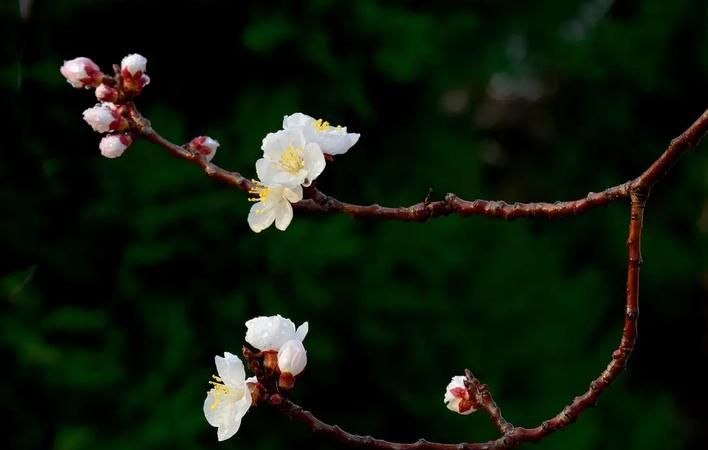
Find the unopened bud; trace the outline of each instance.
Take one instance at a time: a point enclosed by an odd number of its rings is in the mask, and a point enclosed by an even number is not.
[[[477,410],[468,390],[465,384],[465,376],[454,376],[448,385],[444,397],[444,402],[448,409],[459,414],[467,415]]]
[[[123,79],[123,86],[125,91],[132,94],[139,94],[146,85],[150,83],[150,78],[145,74],[146,70],[147,59],[143,56],[139,54],[130,54],[121,60],[121,75]]]
[[[293,339],[286,342],[280,349],[278,353],[278,366],[282,374],[288,373],[293,376],[297,376],[303,371],[307,363],[307,358],[306,351],[302,342],[297,339]]]
[[[118,100],[118,96],[119,92],[116,88],[109,86],[105,84],[100,84],[95,91],[96,98],[100,101],[109,102],[113,102]]]
[[[91,59],[84,57],[80,57],[64,62],[60,69],[60,73],[64,76],[69,84],[76,88],[88,88],[98,86],[103,78],[103,74],[98,66]]]
[[[111,103],[102,103],[86,110],[83,113],[84,120],[96,131],[102,133],[112,131],[118,131],[126,129],[128,127],[128,123],[126,119],[122,117],[117,107]]]
[[[192,149],[204,157],[207,161],[211,161],[213,158],[219,145],[219,142],[207,136],[200,136],[193,139],[188,145]]]
[[[277,406],[281,404],[283,400],[282,396],[279,394],[274,394],[270,396],[269,400],[271,404]]]
[[[121,156],[124,152],[132,143],[132,138],[126,134],[121,134],[119,135],[110,135],[103,137],[99,145],[101,153],[104,157],[111,158],[116,158]]]

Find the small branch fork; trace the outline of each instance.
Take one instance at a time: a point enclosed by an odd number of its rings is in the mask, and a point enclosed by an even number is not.
[[[566,427],[577,419],[584,410],[595,405],[599,396],[619,375],[625,367],[637,339],[639,272],[642,261],[640,247],[644,209],[651,189],[662,178],[685,151],[696,146],[708,130],[708,109],[687,130],[673,140],[661,156],[637,178],[579,199],[552,203],[542,202],[509,204],[503,201],[465,200],[449,192],[442,200],[430,201],[428,193],[424,201],[407,207],[387,207],[376,204],[360,205],[343,202],[322,192],[313,186],[306,190],[304,199],[293,206],[299,209],[313,212],[346,214],[350,216],[421,222],[437,217],[455,214],[464,217],[477,215],[508,220],[527,217],[560,218],[580,214],[592,208],[603,206],[615,201],[628,199],[630,204],[630,219],[627,243],[628,261],[624,323],[620,341],[607,366],[598,377],[593,380],[586,391],[575,398],[555,416],[532,428],[516,427],[504,419],[487,386],[481,383],[469,370],[465,371],[465,384],[478,409],[486,412],[502,435],[498,439],[480,443],[436,443],[422,439],[411,443],[399,443],[350,433],[335,425],[327,424],[288,399],[280,396],[268,402],[283,414],[303,423],[315,432],[351,446],[388,450],[496,450],[509,449],[525,442],[538,442],[549,434]],[[175,156],[192,162],[202,168],[208,176],[246,191],[252,188],[252,182],[237,172],[228,171],[208,161],[196,152],[172,143],[158,134],[141,114],[132,102],[126,102],[127,114],[133,134],[162,147]]]

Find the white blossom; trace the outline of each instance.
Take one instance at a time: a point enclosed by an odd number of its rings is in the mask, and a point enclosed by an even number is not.
[[[121,71],[127,71],[130,75],[135,76],[138,72],[142,73],[146,73],[146,68],[147,60],[144,56],[137,54],[131,54],[123,58],[121,62]]]
[[[447,386],[444,396],[444,402],[449,410],[464,415],[470,414],[476,410],[472,402],[468,391],[464,384],[465,376],[453,376],[451,381]]]
[[[285,187],[293,188],[299,185],[308,186],[322,173],[326,164],[324,156],[318,144],[306,141],[302,131],[295,129],[290,130],[281,130],[275,133],[270,133],[264,138],[262,143],[263,157],[256,162],[256,169],[258,176],[262,182],[268,185],[281,185]]]
[[[251,319],[246,322],[247,331],[245,341],[260,351],[279,351],[285,343],[292,340],[296,340],[302,342],[308,333],[309,327],[308,322],[305,322],[296,329],[294,324],[291,320],[278,315],[273,316],[261,316]]]
[[[298,339],[291,339],[283,344],[278,353],[278,366],[282,374],[283,373],[288,373],[294,376],[299,375],[304,369],[307,363],[307,354],[302,341]]]
[[[231,437],[239,430],[242,418],[247,412],[251,405],[252,399],[247,384],[251,379],[246,380],[244,366],[238,357],[225,351],[224,357],[216,356],[215,360],[218,376],[213,376],[214,381],[210,381],[213,387],[208,392],[203,407],[204,415],[211,426],[218,427],[217,435],[218,440],[222,441]]]
[[[255,186],[248,192],[256,197],[248,200],[256,202],[251,208],[247,220],[250,227],[254,232],[259,233],[274,223],[277,229],[283,231],[288,227],[293,217],[293,209],[291,204],[300,201],[303,197],[302,187],[299,185],[290,188],[275,184],[269,185],[254,181]]]
[[[60,69],[60,73],[64,76],[69,84],[76,88],[89,88],[97,85],[103,77],[103,75],[98,66],[91,59],[84,57],[80,57],[64,62]]]
[[[99,145],[101,153],[104,157],[111,158],[116,158],[121,156],[124,152],[132,143],[132,139],[129,135],[121,134],[119,135],[110,135],[103,137]]]
[[[307,142],[309,143],[313,142],[318,144],[322,152],[331,155],[338,155],[346,153],[350,148],[358,142],[360,134],[347,132],[347,127],[337,126],[332,126],[328,122],[321,119],[316,120],[312,117],[299,112],[288,116],[284,116],[283,125],[283,130],[301,130]]]

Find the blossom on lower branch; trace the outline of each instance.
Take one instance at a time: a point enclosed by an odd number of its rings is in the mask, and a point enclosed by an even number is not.
[[[465,384],[465,376],[453,376],[451,381],[447,386],[444,396],[444,402],[449,410],[464,415],[470,414],[476,410],[468,389]]]
[[[222,441],[231,437],[239,430],[242,419],[251,406],[252,402],[251,394],[247,383],[255,383],[255,378],[246,379],[244,365],[238,357],[226,351],[223,357],[216,355],[215,360],[218,376],[214,375],[212,381],[208,382],[213,386],[208,392],[203,407],[204,415],[210,425],[218,428],[217,434],[218,440]]]
[[[247,330],[245,338],[246,342],[261,351],[279,351],[284,344],[292,340],[297,340],[301,342],[304,340],[309,330],[309,325],[306,321],[296,329],[295,325],[290,319],[285,318],[278,314],[273,316],[260,316],[249,320],[245,323]]]
[[[277,229],[283,231],[288,227],[293,217],[293,209],[291,204],[300,201],[303,197],[302,186],[297,186],[290,188],[275,184],[269,185],[253,180],[254,187],[248,192],[255,196],[248,200],[256,203],[251,207],[247,220],[250,227],[254,232],[259,233],[274,223]]]

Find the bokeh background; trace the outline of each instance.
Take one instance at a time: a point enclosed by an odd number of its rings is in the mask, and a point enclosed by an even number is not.
[[[87,55],[106,69],[131,51],[147,55],[152,82],[138,102],[157,130],[177,143],[207,133],[223,144],[214,162],[253,177],[262,136],[279,128],[283,114],[302,111],[363,133],[357,147],[328,166],[318,185],[335,197],[354,202],[405,205],[452,191],[464,197],[520,201],[573,199],[636,176],[708,106],[708,6],[704,0],[375,1],[243,2],[195,0],[186,2],[6,0],[0,3],[2,104],[4,109],[0,167],[0,354],[3,370],[0,396],[6,429],[4,449],[342,449],[266,408],[249,411],[236,438],[221,444],[200,411],[216,353],[241,349],[247,318],[278,313],[310,324],[309,365],[292,396],[295,401],[351,431],[406,441],[421,437],[452,442],[497,437],[485,414],[459,417],[444,409],[442,395],[449,378],[469,366],[489,385],[511,422],[531,426],[556,413],[604,367],[619,338],[623,313],[628,207],[620,203],[563,221],[441,218],[424,225],[299,214],[285,234],[272,228],[257,236],[248,229],[246,194],[208,179],[196,168],[140,141],[116,161],[100,157],[97,136],[81,119],[81,111],[95,103],[92,92],[72,90],[57,72],[62,60]],[[575,425],[544,440],[538,449],[704,449],[708,441],[708,305],[708,146],[686,155],[651,195],[644,234],[639,344],[627,371]]]

